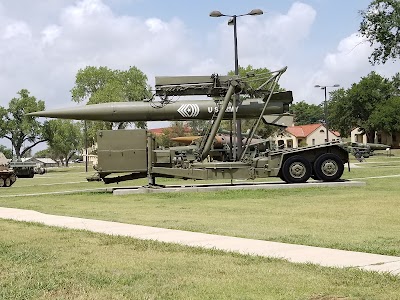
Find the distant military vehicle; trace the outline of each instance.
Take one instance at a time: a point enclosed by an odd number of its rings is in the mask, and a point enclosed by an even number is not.
[[[9,187],[13,185],[16,181],[17,177],[13,169],[10,167],[8,159],[4,156],[4,154],[0,152],[0,188],[5,187]]]
[[[14,158],[11,162],[10,160],[10,165],[13,169],[18,178],[33,178],[35,173],[35,171],[36,163],[24,162],[22,160]]]
[[[389,145],[372,143],[365,143],[367,144],[352,142],[348,142],[345,146],[349,153],[352,153],[356,159],[361,160],[364,158],[367,158],[373,155],[375,150],[385,150],[391,147]]]
[[[10,161],[10,165],[13,169],[18,178],[33,178],[35,174],[40,174],[40,175],[44,174],[46,170],[42,167],[38,166],[36,162],[23,161],[20,159],[15,157]]]
[[[255,133],[261,122],[281,126],[291,125],[291,116],[287,115],[289,107],[293,100],[291,92],[274,92],[281,75],[287,70],[284,68],[274,72],[243,77],[235,76],[198,76],[156,77],[156,95],[160,100],[153,99],[146,101],[97,104],[73,108],[31,113],[29,115],[47,117],[86,120],[100,120],[118,122],[130,121],[171,120],[186,120],[201,119],[210,121],[201,138],[194,144],[166,149],[158,149],[152,136],[142,129],[132,130],[99,131],[97,136],[98,148],[98,163],[97,168],[99,176],[105,183],[109,183],[147,177],[150,186],[154,186],[156,177],[172,177],[186,179],[211,180],[216,179],[251,179],[275,176],[288,183],[304,183],[311,177],[325,181],[336,181],[343,175],[344,164],[349,162],[348,152],[340,142],[334,142],[308,147],[272,151],[254,146]],[[224,145],[231,154],[227,156],[208,158],[217,150],[218,130],[223,119],[231,119],[235,125],[237,118],[255,119],[250,131],[241,148],[237,145]],[[214,98],[212,100],[174,100],[173,97],[203,95]],[[235,95],[240,94],[246,98],[238,103]],[[258,88],[253,88],[249,83],[260,82]],[[120,172],[119,176],[109,176]],[[233,136],[238,136],[234,131]]]
[[[370,149],[370,155],[373,155],[373,152],[376,150],[384,150],[392,148],[389,145],[377,143],[368,143],[366,144]]]

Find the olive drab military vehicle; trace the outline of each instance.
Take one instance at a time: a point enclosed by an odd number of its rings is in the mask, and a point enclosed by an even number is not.
[[[17,177],[13,169],[9,166],[9,162],[7,158],[5,157],[3,153],[0,152],[0,188],[5,187],[9,187],[15,183],[17,179]]]
[[[10,165],[13,169],[18,178],[33,178],[35,174],[44,174],[41,172],[42,168],[37,168],[37,164],[33,162],[24,162],[20,159],[14,157],[12,161],[10,161]]]
[[[97,136],[98,150],[98,173],[103,182],[108,183],[148,177],[150,186],[155,184],[155,177],[172,177],[186,179],[211,180],[216,179],[251,179],[275,176],[288,183],[305,183],[310,177],[325,181],[335,181],[341,177],[344,169],[344,164],[348,162],[348,153],[343,147],[341,143],[335,142],[309,147],[275,151],[256,146],[255,133],[261,122],[278,126],[288,126],[292,124],[292,116],[288,115],[289,107],[293,100],[291,91],[275,92],[279,80],[286,68],[273,72],[242,77],[236,76],[192,76],[156,77],[156,88],[155,97],[147,101],[97,104],[65,109],[32,113],[30,115],[48,117],[84,120],[128,121],[190,120],[197,119],[210,120],[209,127],[205,129],[200,138],[190,145],[158,149],[154,138],[144,129],[129,130],[99,131]],[[224,118],[236,121],[236,119],[254,119],[254,123],[240,150],[236,144],[224,143],[222,151],[217,146],[219,126]],[[213,98],[211,100],[176,100],[176,97],[203,95]],[[238,93],[244,99],[236,103]],[[232,155],[213,155],[213,153],[228,153]],[[258,84],[258,88],[251,88]],[[232,136],[237,136],[235,131]]]
[[[356,159],[360,161],[363,161],[364,159],[374,155],[374,151],[377,150],[383,150],[390,149],[390,146],[385,144],[370,143],[362,144],[364,143],[348,142],[345,145],[345,147],[349,153],[353,154]]]

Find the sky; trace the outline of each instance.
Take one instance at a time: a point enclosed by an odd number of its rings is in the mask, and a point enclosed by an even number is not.
[[[205,0],[199,1],[177,0],[14,0],[0,0],[0,106],[7,107],[9,102],[23,87],[38,99],[45,101],[47,109],[76,106],[71,100],[70,90],[74,87],[76,73],[87,66],[106,66],[112,69],[125,70],[134,65],[147,75],[149,85],[154,86],[154,76],[225,74],[234,68],[233,27],[227,25],[228,17],[212,18],[208,14],[215,9],[227,15],[244,14],[256,8],[262,9],[265,14],[258,16],[244,16],[237,19],[239,64],[243,66],[264,67],[274,71],[288,65],[288,70],[281,78],[280,85],[287,90],[293,90],[294,102],[305,101],[311,104],[318,104],[323,101],[324,93],[313,86],[338,84],[345,89],[374,70],[383,76],[390,77],[400,70],[400,61],[373,66],[369,63],[368,58],[373,49],[358,32],[361,19],[359,11],[366,9],[371,0],[305,0],[301,1],[281,0],[270,1],[260,0]]]

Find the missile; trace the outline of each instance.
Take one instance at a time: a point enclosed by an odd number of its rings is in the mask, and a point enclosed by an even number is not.
[[[193,143],[195,141],[199,140],[204,136],[183,136],[179,137],[171,138],[171,140],[182,144],[189,145]],[[225,135],[217,134],[214,139],[213,146],[215,148],[222,148],[224,144],[228,144],[230,139],[229,135]],[[235,144],[236,140],[236,137],[233,137],[233,141]]]
[[[225,145],[229,145],[230,141],[230,136],[227,134],[222,134],[220,133],[215,136],[213,143],[213,148],[216,149],[223,149]],[[196,141],[201,139],[204,136],[183,136],[179,137],[171,138],[171,140],[185,145],[189,145]],[[264,152],[266,148],[265,143],[268,141],[265,139],[253,138],[250,144],[250,147],[258,146],[259,150]],[[232,142],[235,146],[236,142],[236,137],[232,137]],[[245,142],[247,138],[243,138],[242,143],[246,143]]]
[[[192,142],[201,138],[203,137],[201,136],[183,136],[179,137],[171,138],[171,140],[176,142],[179,143],[183,144],[188,145],[192,144]]]
[[[151,101],[125,102],[115,102],[89,105],[29,113],[28,115],[32,116],[52,118],[101,121],[119,122],[142,121],[169,121],[192,120],[208,120],[218,113],[219,109],[218,101],[210,100],[181,100],[162,105],[162,102]],[[236,114],[237,118],[246,119],[258,118],[265,103],[263,98],[250,98],[242,101],[236,108]],[[278,114],[283,114],[289,112],[289,105],[292,101],[292,92],[281,92],[273,94],[269,102],[265,111],[265,115]],[[233,113],[233,107],[229,104],[225,111],[224,119],[232,119]]]

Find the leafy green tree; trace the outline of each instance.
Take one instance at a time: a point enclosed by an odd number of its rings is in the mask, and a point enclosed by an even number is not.
[[[186,122],[187,127],[190,132],[189,133],[194,136],[201,135],[204,133],[204,129],[208,128],[210,125],[210,121],[208,120],[192,120]]]
[[[254,90],[261,86],[271,74],[271,70],[267,68],[255,68],[250,65],[246,67],[239,66],[239,76],[243,78],[248,78],[247,84],[248,84],[250,88]],[[261,122],[255,133],[259,136],[266,138],[272,135],[279,130],[279,127],[270,125],[266,125],[262,122]],[[250,130],[255,121],[254,119],[242,119],[241,124],[241,131],[246,132]],[[221,124],[221,128],[228,131],[230,130],[230,121],[223,121]],[[277,83],[274,90],[276,92],[280,91],[284,91],[284,89],[280,87],[279,83]],[[229,71],[227,75],[234,75],[234,71]],[[241,95],[241,100],[245,99]],[[253,80],[258,77],[260,79]],[[267,89],[267,86],[262,89]]]
[[[84,69],[79,70],[76,76],[75,85],[71,91],[73,101],[80,103],[85,101],[88,105],[93,104],[113,102],[134,101],[139,101],[151,97],[150,87],[147,83],[147,76],[136,67],[130,67],[127,71],[113,70],[106,67],[97,67],[89,66]],[[96,122],[87,122],[89,140],[95,140],[97,131],[103,129],[122,129],[126,127],[128,123]],[[134,123],[137,128],[146,128],[146,122],[140,121]]]
[[[273,135],[281,129],[281,127],[271,125],[267,125],[262,122],[261,122],[259,127],[258,128],[255,133],[258,136],[262,138],[267,138]],[[254,119],[246,119],[242,120],[242,133],[246,133],[250,131],[251,128],[256,120]]]
[[[341,88],[334,91],[330,92],[330,98],[328,102],[328,120],[330,129],[337,130],[342,137],[349,137],[350,133],[353,128],[357,127],[357,120],[353,117],[352,113],[353,109],[352,104],[348,100],[348,91],[343,88]]]
[[[133,101],[139,101],[151,96],[150,89],[147,83],[147,77],[145,74],[135,67],[131,67],[126,71],[116,70],[112,70],[106,67],[97,67],[89,66],[84,69],[79,70],[76,77],[75,87],[71,90],[72,96],[72,100],[79,103],[85,101],[89,104],[105,103],[110,102]]]
[[[381,130],[389,134],[400,131],[400,97],[393,97],[379,104],[371,115],[370,119],[370,123]]]
[[[360,127],[367,136],[368,142],[373,142],[375,131],[382,129],[377,127],[375,123],[371,122],[370,118],[379,105],[391,98],[395,90],[391,81],[372,71],[368,76],[361,78],[360,82],[351,86],[348,90],[341,89],[331,92],[331,97],[328,105],[329,117],[329,121],[332,128],[339,131],[342,136],[348,136],[352,128]]]
[[[24,158],[28,158],[32,157],[32,149],[33,148],[27,150],[27,152],[26,150],[22,156]]]
[[[389,59],[397,59],[400,54],[400,1],[396,0],[373,0],[366,10],[360,12],[362,19],[359,30],[362,35],[366,37],[370,44],[376,47],[370,57],[370,62],[373,64],[380,63],[384,63]]]
[[[271,70],[267,68],[253,68],[253,66],[249,65],[246,67],[239,66],[239,76],[242,78],[249,78],[246,81],[250,88],[254,90],[258,88],[271,74]],[[274,91],[284,91],[284,89],[282,89],[278,83],[275,87]],[[231,76],[235,74],[235,72],[231,70],[227,74]]]
[[[393,92],[393,96],[400,96],[400,73],[396,73],[392,78],[392,85],[394,90]]]
[[[299,102],[291,105],[290,109],[290,113],[295,114],[294,119],[295,125],[300,125],[320,123],[324,118],[324,111],[322,106],[321,105],[309,104],[304,101]]]
[[[71,158],[74,154],[82,145],[82,136],[81,127],[79,123],[75,123],[69,120],[64,120],[58,119],[48,121],[46,128],[46,137],[48,140],[48,144],[52,153],[56,154],[61,161],[65,161],[65,164],[68,168],[68,163]]]
[[[185,122],[177,121],[173,121],[175,122],[172,122],[170,127],[166,128],[163,130],[161,135],[157,136],[156,137],[156,142],[158,146],[163,147],[167,147],[176,146],[179,144],[171,140],[172,138],[179,137],[187,136],[190,131]]]
[[[7,149],[4,145],[0,145],[0,152],[4,154],[6,158],[11,159],[12,159],[12,150],[8,148]]]
[[[43,125],[32,116],[28,116],[25,114],[32,112],[41,111],[45,109],[45,103],[40,100],[38,101],[34,96],[30,96],[29,90],[23,89],[16,93],[20,96],[17,98],[13,98],[9,103],[9,108],[0,107],[0,138],[5,138],[10,141],[17,157],[21,157],[32,148],[38,144],[47,141],[43,136]]]
[[[47,157],[55,159],[58,157],[53,155],[55,154],[52,153],[50,148],[45,148],[47,149],[40,150],[36,152],[35,151],[34,157],[37,158],[45,158]]]

